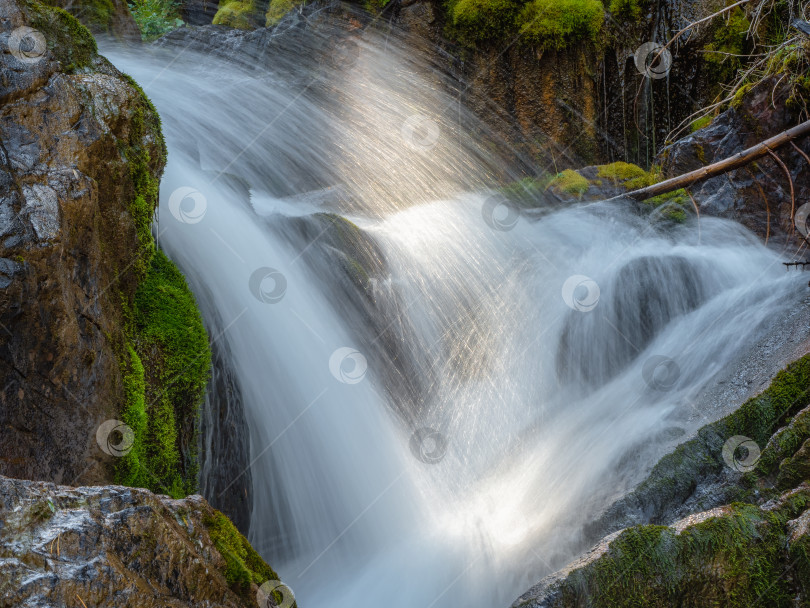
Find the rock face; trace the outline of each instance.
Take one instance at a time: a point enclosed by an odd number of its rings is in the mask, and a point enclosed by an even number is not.
[[[267,580],[277,581],[277,575],[252,552],[243,537],[221,525],[222,517],[199,495],[176,501],[147,491],[117,486],[73,488],[46,483],[0,478],[0,607],[92,606],[98,608],[178,608],[185,607],[228,608],[257,607],[258,585]],[[247,566],[254,580],[243,580],[233,573]],[[278,583],[261,586],[264,591]]]
[[[810,430],[810,354],[779,372],[768,389],[722,420],[700,429],[698,435],[661,460],[642,484],[609,508],[583,532],[588,539],[608,535],[578,561],[546,578],[515,601],[513,607],[549,608],[628,605],[649,606],[789,606],[806,605],[810,598],[810,537],[807,524],[810,519],[810,487],[807,482]],[[746,441],[744,453],[728,447],[730,440],[741,437]]]
[[[96,430],[103,421],[118,417],[124,394],[118,354],[123,346],[124,307],[132,301],[148,250],[133,213],[143,175],[158,179],[165,159],[158,118],[141,92],[97,52],[94,39],[64,11],[34,3],[0,2],[0,173],[0,252],[2,276],[0,298],[0,373],[3,379],[0,413],[0,474],[65,483],[98,482],[111,478],[108,465],[113,459],[104,454],[96,443]],[[141,157],[143,174],[139,175],[132,164],[136,156]]]
[[[719,7],[721,3],[703,0],[657,0],[653,2],[603,2],[610,11],[596,40],[581,40],[562,49],[544,49],[527,41],[523,31],[469,45],[451,43],[456,39],[452,15],[448,14],[447,3],[434,0],[408,2],[392,3],[395,17],[413,36],[417,45],[434,54],[436,63],[448,68],[448,57],[459,57],[451,65],[457,72],[461,99],[483,117],[487,117],[504,138],[514,143],[520,151],[540,161],[546,170],[621,160],[648,166],[670,129],[710,99],[715,77],[701,52],[712,39],[715,30],[710,26],[681,37],[667,78],[646,78],[636,66],[635,51],[649,41],[664,41],[691,22]],[[615,7],[639,5],[629,12]]]
[[[711,179],[692,190],[702,213],[736,220],[777,247],[790,247],[788,254],[792,254],[799,243],[790,238],[797,231],[791,220],[791,180],[794,190],[795,210],[807,201],[810,194],[810,163],[806,157],[810,157],[810,137],[775,151],[790,172],[790,180],[782,166],[771,157],[766,157],[748,166]],[[771,78],[745,93],[735,106],[722,113],[708,126],[676,142],[663,150],[660,159],[666,177],[676,176],[726,158],[794,126],[800,122],[799,111],[794,104],[787,103],[790,89],[778,86],[777,78]]]

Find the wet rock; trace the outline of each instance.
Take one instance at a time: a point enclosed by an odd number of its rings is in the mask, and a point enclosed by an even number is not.
[[[99,608],[179,608],[183,607],[230,608],[256,607],[255,591],[249,586],[241,587],[228,581],[229,554],[219,552],[223,548],[217,512],[199,495],[175,500],[143,490],[116,486],[71,488],[48,483],[24,481],[0,477],[0,545],[4,548],[0,566],[0,605],[32,608],[83,605]],[[263,561],[259,567],[267,578],[277,580],[277,576]],[[244,540],[234,535],[231,539],[238,544]]]
[[[795,142],[800,151],[789,144],[775,151],[790,171],[790,180],[779,164],[770,156],[744,167],[710,179],[691,190],[702,213],[735,220],[743,224],[776,248],[795,251],[801,241],[790,215],[810,196],[810,166],[802,153],[810,155],[810,138]],[[673,177],[732,156],[739,152],[798,124],[800,116],[791,104],[785,103],[790,92],[788,87],[779,87],[776,77],[764,81],[743,96],[738,104],[722,113],[709,125],[665,148],[659,157],[665,177]],[[791,199],[791,180],[794,188],[794,200]]]
[[[4,383],[0,396],[0,474],[68,483],[109,481],[115,459],[101,452],[94,435],[101,422],[117,417],[125,400],[118,354],[123,347],[124,307],[132,301],[138,281],[138,269],[145,253],[139,240],[132,210],[138,194],[133,165],[139,153],[151,159],[142,171],[157,180],[165,157],[157,120],[144,96],[122,74],[98,54],[91,34],[64,12],[38,4],[3,0],[0,11],[0,151],[0,375]],[[35,38],[26,56],[14,45],[21,31],[41,37],[48,43],[40,48]]]

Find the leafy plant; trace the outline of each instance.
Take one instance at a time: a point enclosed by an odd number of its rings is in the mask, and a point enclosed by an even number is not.
[[[179,4],[174,0],[135,0],[129,6],[134,19],[138,25],[144,40],[153,40],[185,24],[179,17]]]

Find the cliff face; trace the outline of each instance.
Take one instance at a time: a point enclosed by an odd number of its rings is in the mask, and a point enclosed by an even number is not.
[[[113,460],[99,449],[95,431],[105,420],[119,417],[124,391],[118,351],[122,350],[125,306],[132,301],[150,251],[146,237],[137,225],[152,216],[147,208],[145,219],[133,217],[144,195],[131,161],[138,154],[143,161],[142,172],[155,181],[162,171],[165,156],[158,121],[142,94],[102,57],[97,56],[94,38],[65,13],[42,5],[4,0],[0,6],[0,35],[2,39],[0,104],[0,162],[3,288],[0,297],[0,366],[3,378],[0,441],[0,473],[16,477],[50,480],[63,483],[98,482],[110,478],[109,463]]]
[[[89,32],[64,10],[27,1],[2,3],[2,81],[0,117],[3,240],[0,248],[4,276],[0,307],[0,358],[4,382],[0,415],[0,474],[72,484],[117,481],[180,496],[196,488],[195,423],[210,365],[207,335],[183,276],[155,247],[150,228],[166,154],[156,111],[136,84],[97,54],[95,42]]]

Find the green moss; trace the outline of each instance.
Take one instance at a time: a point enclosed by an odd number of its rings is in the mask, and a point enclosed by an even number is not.
[[[735,93],[730,103],[730,107],[736,108],[740,107],[744,98],[749,91],[754,87],[754,83],[747,83],[739,88]]]
[[[60,8],[43,5],[33,0],[24,0],[24,5],[30,14],[30,22],[32,27],[38,30],[45,36],[48,48],[55,58],[61,63],[64,70],[69,73],[88,67],[97,56],[97,48],[95,40],[89,30],[80,23],[70,14]]]
[[[613,16],[625,18],[635,22],[641,17],[643,7],[648,4],[647,0],[611,0],[609,6],[609,11]]]
[[[713,122],[714,118],[712,115],[707,115],[692,122],[690,126],[691,132],[695,132],[708,126]]]
[[[251,594],[251,584],[259,585],[269,580],[279,580],[278,575],[264,561],[227,517],[219,511],[214,510],[213,515],[204,517],[203,522],[216,548],[225,560],[225,566],[223,573],[229,585],[235,591],[244,597]],[[281,596],[276,596],[276,600],[281,600]]]
[[[707,64],[712,81],[718,83],[724,83],[730,81],[742,65],[743,59],[738,56],[751,52],[751,44],[747,42],[748,32],[751,24],[742,8],[737,8],[729,14],[720,26],[716,28],[711,42],[704,47],[705,52],[703,57]]]
[[[144,369],[140,358],[131,344],[126,344],[126,359],[122,359],[121,371],[123,380],[125,403],[121,413],[121,420],[133,430],[134,442],[129,452],[119,459],[115,474],[116,483],[133,487],[151,487],[153,481],[149,479],[145,451],[147,424]]]
[[[696,485],[706,476],[718,473],[725,465],[722,456],[722,447],[731,436],[740,435],[752,438],[759,446],[765,446],[774,431],[810,401],[810,355],[806,355],[778,373],[768,388],[759,395],[750,399],[734,412],[719,421],[702,427],[695,438],[678,446],[675,450],[657,463],[646,480],[639,485],[627,498],[630,502],[642,502],[653,511],[665,509],[668,505],[684,502],[692,493]],[[749,473],[748,488],[758,485],[757,478],[773,475],[780,461],[779,455],[769,455],[765,449],[754,473]],[[752,500],[751,489],[741,488],[740,499]]]
[[[270,27],[277,24],[282,18],[294,8],[306,2],[306,0],[270,0],[266,14],[266,26]]]
[[[570,169],[566,169],[549,182],[548,188],[554,191],[571,196],[581,197],[590,187],[590,182],[576,171]]]
[[[604,556],[586,568],[572,574],[563,584],[564,605],[577,605],[587,597],[588,604],[596,607],[639,606],[660,608],[677,605],[721,606],[747,608],[754,605],[791,606],[790,586],[784,576],[789,567],[784,558],[785,522],[777,516],[765,513],[752,505],[733,505],[724,513],[689,527],[679,534],[674,529],[661,526],[640,526],[628,529],[615,539]]]
[[[598,176],[616,181],[648,176],[648,172],[634,164],[620,161],[605,165],[598,166]]]
[[[213,24],[227,26],[239,29],[252,29],[257,27],[262,20],[255,0],[221,0],[218,10],[213,19]]]
[[[63,0],[41,0],[43,4],[63,8],[69,12],[78,20],[94,32],[108,32],[111,20],[115,13],[115,9],[112,0],[82,0],[78,2],[66,2]]]
[[[543,49],[562,49],[574,42],[587,39],[596,40],[603,26],[605,14],[603,4],[598,0],[532,0],[521,11],[518,18],[518,25],[524,40]]]
[[[179,270],[162,252],[157,251],[152,258],[147,276],[136,291],[132,334],[136,352],[130,352],[130,370],[124,375],[127,397],[123,420],[132,427],[135,435],[135,448],[120,462],[118,474],[122,483],[145,487],[175,496],[183,496],[196,488],[195,442],[190,440],[186,431],[184,445],[180,428],[193,429],[208,380],[211,358],[207,335],[193,296]],[[141,361],[149,361],[149,372],[145,373]]]
[[[514,31],[517,17],[522,3],[516,0],[458,0],[451,5],[450,12],[452,23],[460,38],[468,42],[477,42],[500,39],[506,36],[507,32]]]

